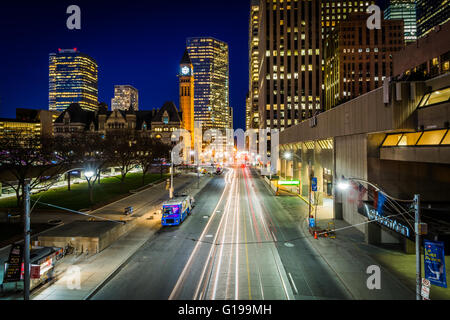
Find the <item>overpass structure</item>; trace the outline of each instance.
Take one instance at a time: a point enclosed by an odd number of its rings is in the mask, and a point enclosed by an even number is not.
[[[414,194],[420,194],[423,202],[427,209],[423,212],[439,219],[443,213],[449,213],[450,203],[450,73],[425,81],[397,81],[386,79],[384,86],[327,111],[308,121],[303,122],[280,133],[280,155],[278,165],[278,174],[288,179],[301,180],[300,192],[307,197],[311,187],[311,177],[317,178],[318,191],[316,201],[319,207],[331,202],[332,217],[336,219],[343,219],[351,224],[360,224],[357,228],[365,234],[368,243],[408,243],[401,234],[392,228],[386,228],[377,224],[363,224],[371,218],[361,208],[361,203],[369,202],[373,190],[366,186],[360,187],[356,194],[339,192],[335,187],[336,181],[343,176],[362,179],[378,185],[381,189],[397,198],[406,199],[413,199]],[[437,223],[431,231],[437,234],[443,234]],[[296,155],[291,157],[283,157],[288,152]]]

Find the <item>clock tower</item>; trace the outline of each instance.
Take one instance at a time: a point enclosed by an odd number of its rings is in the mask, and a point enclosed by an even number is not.
[[[180,109],[182,112],[182,125],[184,129],[190,132],[191,136],[191,143],[193,147],[194,141],[194,80],[193,67],[187,50],[186,50],[180,63],[179,79],[180,93]]]

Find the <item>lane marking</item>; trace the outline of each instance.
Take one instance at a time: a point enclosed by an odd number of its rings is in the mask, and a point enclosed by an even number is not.
[[[225,215],[222,215],[215,237],[213,241],[213,244],[210,249],[208,258],[203,269],[201,276],[198,283],[196,291],[194,295],[193,300],[202,299],[205,295],[207,293],[207,289],[209,285],[209,282],[211,278],[211,274],[213,269],[213,262],[212,257],[216,258],[217,244],[217,240],[222,229],[222,225],[224,220]],[[208,280],[203,287],[204,288],[201,293],[199,297],[199,291],[201,290],[202,284],[205,280],[206,275],[206,271],[209,267],[209,276]],[[233,181],[230,187],[231,190],[233,190],[233,186],[235,183],[235,175],[233,170]],[[215,211],[217,210],[219,206],[215,207]],[[232,196],[230,191],[229,198]],[[228,199],[227,201],[226,205],[228,203]]]
[[[169,300],[174,300],[175,296],[179,290],[186,276],[187,272],[190,267],[192,263],[193,258],[198,250],[201,243],[199,242],[198,241],[186,264],[183,270],[178,279],[176,284],[169,297]],[[215,214],[215,212],[220,205],[224,196],[225,196],[226,192],[228,188],[228,185],[226,185],[218,202],[217,205],[213,211],[212,215],[199,238],[202,239],[207,232],[209,228],[210,224],[214,219],[213,218]]]
[[[288,273],[291,283],[294,289],[295,294],[298,295],[298,291],[294,281],[292,277],[291,273]]]
[[[247,228],[245,216],[243,217],[244,225],[244,230],[245,244],[246,260],[247,274],[248,282],[249,300],[252,300],[251,289],[251,283],[249,267],[248,251],[247,236]],[[238,189],[239,187],[241,185],[238,185]]]

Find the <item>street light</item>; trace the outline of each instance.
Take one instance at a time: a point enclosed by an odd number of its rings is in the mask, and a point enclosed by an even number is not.
[[[350,185],[349,181],[352,181],[361,183],[365,183],[373,187],[377,192],[380,191],[388,198],[395,201],[402,202],[413,202],[414,206],[415,216],[415,233],[416,255],[416,300],[422,300],[421,295],[421,257],[420,249],[421,235],[420,227],[421,223],[420,214],[420,195],[418,194],[415,195],[413,200],[404,200],[395,198],[389,195],[385,192],[381,190],[378,186],[366,180],[357,178],[346,178],[342,175],[342,179],[338,182],[337,186],[341,191],[345,191],[349,189]]]
[[[93,177],[95,173],[92,171],[87,171],[84,173],[85,177],[89,179]]]
[[[31,194],[30,185],[30,179],[26,179],[24,186],[24,247],[24,300],[29,300],[30,296],[30,266],[31,268],[30,259],[30,244],[31,240],[30,219],[30,214],[34,207],[31,208],[30,192]],[[60,174],[56,180],[61,176],[74,170],[82,170],[78,168],[79,169],[71,169]],[[47,190],[51,188],[56,182],[49,185]],[[38,200],[42,197],[42,193]]]
[[[173,185],[173,173],[174,169],[173,156],[173,148],[171,151],[171,179],[169,195],[170,199],[174,198],[173,197],[174,190]]]

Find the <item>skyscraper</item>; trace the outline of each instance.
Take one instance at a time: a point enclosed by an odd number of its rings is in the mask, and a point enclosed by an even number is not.
[[[115,85],[115,92],[114,97],[111,101],[111,108],[114,112],[114,110],[129,110],[131,106],[134,111],[138,111],[139,106],[138,99],[138,90],[130,85]]]
[[[343,102],[354,98],[377,88],[381,86],[385,77],[392,76],[393,71],[392,62],[392,54],[404,48],[403,20],[381,20],[381,29],[369,30],[366,25],[369,14],[365,13],[351,13],[345,21],[341,21],[327,39],[324,46],[325,70],[325,108],[330,109]]]
[[[259,0],[252,0],[251,4],[249,26],[249,91],[246,103],[246,129],[259,129],[259,123],[258,100],[259,96],[258,88],[259,80],[259,41],[259,14],[260,16],[259,7]]]
[[[418,37],[422,37],[431,31],[435,27],[443,24],[450,20],[450,4],[448,0],[417,0],[416,6],[417,18],[417,27]]]
[[[194,80],[194,76],[192,63],[187,50],[186,50],[180,62],[179,81],[180,93],[179,91],[180,99],[180,110],[182,113],[182,128],[190,132],[191,136],[191,142],[194,143]]]
[[[73,49],[59,49],[57,53],[51,53],[49,56],[49,110],[54,111],[64,111],[71,103],[79,103],[82,108],[86,110],[97,110],[98,106],[98,67],[96,61],[88,55],[81,53],[75,48]]]
[[[366,12],[368,7],[373,4],[375,4],[374,0],[359,1],[347,0],[322,0],[321,3],[322,36],[325,40],[328,36],[341,21],[345,21],[349,14],[357,12]]]
[[[304,120],[322,110],[322,50],[321,21],[320,17],[321,9],[319,0],[307,1],[283,1],[269,0],[260,2],[259,57],[260,64],[259,71],[259,98],[260,128],[276,128],[283,130]]]
[[[187,39],[187,50],[194,69],[194,114],[195,121],[201,121],[204,129],[227,129],[229,125],[229,61],[228,44],[222,41],[209,37],[196,37]]]
[[[384,18],[387,20],[400,19],[404,21],[404,32],[405,42],[412,42],[416,41],[417,37],[416,7],[416,0],[390,0],[388,6],[384,12]]]

